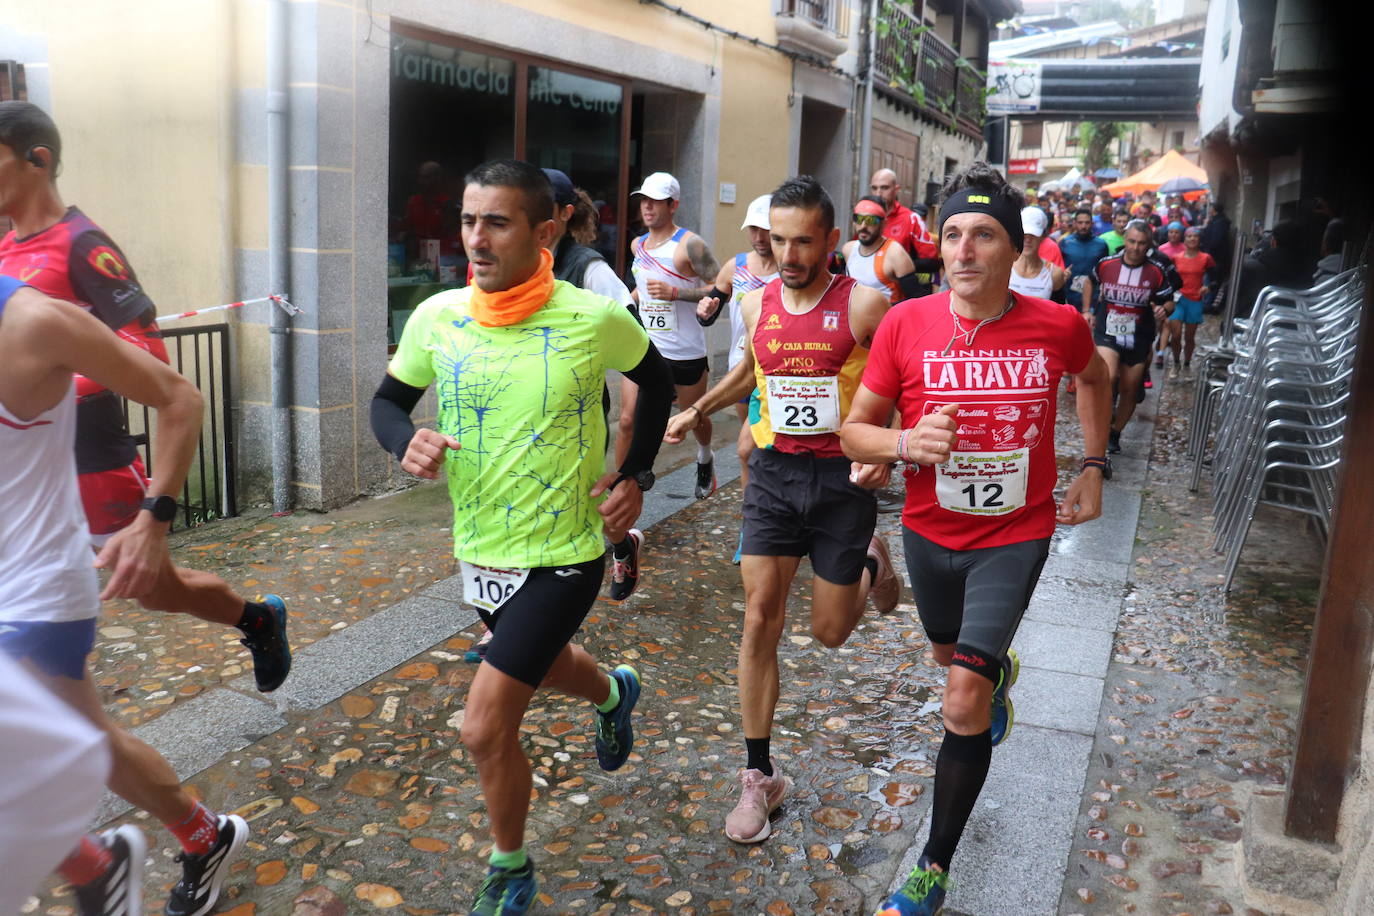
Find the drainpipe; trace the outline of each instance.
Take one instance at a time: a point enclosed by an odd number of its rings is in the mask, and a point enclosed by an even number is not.
[[[876,64],[876,28],[879,5],[879,0],[869,0],[869,13],[867,19],[867,61],[865,83],[864,119],[862,123],[860,157],[859,168],[861,197],[866,185],[866,180],[871,168],[873,104],[873,83]]]
[[[289,244],[288,127],[289,96],[287,91],[288,7],[286,0],[269,0],[267,7],[267,87],[266,91],[268,190],[268,292],[289,296]],[[272,407],[272,441],[273,508],[275,513],[283,514],[291,511],[292,443],[291,404],[292,400],[290,322],[283,309],[272,307],[270,319]]]

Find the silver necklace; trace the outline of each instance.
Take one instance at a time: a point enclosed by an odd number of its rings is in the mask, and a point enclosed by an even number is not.
[[[980,320],[973,328],[966,330],[962,326],[960,317],[954,309],[952,296],[949,302],[949,308],[954,327],[954,331],[941,355],[947,355],[957,340],[962,336],[965,346],[971,349],[978,331],[984,326],[1000,320],[1009,312],[1014,303],[1014,299],[1010,295],[1003,309],[998,315]]]

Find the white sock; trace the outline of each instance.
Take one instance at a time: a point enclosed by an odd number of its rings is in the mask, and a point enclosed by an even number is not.
[[[709,446],[704,444],[698,443],[697,450],[697,463],[702,464],[712,463],[713,458],[713,454]]]

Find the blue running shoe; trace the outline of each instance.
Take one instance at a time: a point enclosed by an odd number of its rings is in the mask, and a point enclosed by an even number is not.
[[[276,690],[285,680],[291,669],[292,660],[290,647],[286,632],[287,614],[283,600],[275,594],[269,594],[261,599],[260,605],[266,608],[272,618],[272,625],[259,632],[246,635],[240,642],[250,650],[253,660],[256,685],[259,691],[266,693]]]
[[[597,712],[595,745],[599,764],[604,771],[617,771],[627,760],[633,745],[633,731],[631,723],[631,715],[641,693],[641,680],[635,669],[629,665],[621,664],[609,675],[616,680],[620,694],[620,703],[609,713]]]
[[[991,703],[991,745],[996,746],[1002,742],[1012,729],[1014,722],[1014,707],[1009,695],[1009,688],[1016,683],[1019,675],[1019,657],[1015,650],[1009,650],[1006,665],[1002,668],[999,684],[994,690]]]
[[[938,916],[943,910],[943,905],[949,885],[949,878],[947,874],[933,869],[928,858],[923,856],[900,890],[889,897],[875,916]]]
[[[535,900],[538,888],[538,881],[534,873],[532,861],[517,869],[508,869],[491,866],[476,896],[469,916],[518,916],[527,912]]]

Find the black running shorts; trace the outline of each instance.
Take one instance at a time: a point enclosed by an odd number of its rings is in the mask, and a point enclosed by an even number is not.
[[[703,356],[695,359],[681,360],[666,359],[672,373],[674,384],[678,386],[690,386],[700,382],[709,368],[707,358]]]
[[[479,608],[478,612],[494,636],[485,653],[485,662],[505,674],[533,687],[538,687],[565,646],[571,641],[593,605],[601,588],[606,561],[603,555],[594,560],[567,566],[533,568],[522,586],[493,614]]]
[[[1147,362],[1153,355],[1153,342],[1157,332],[1153,312],[1149,311],[1148,319],[1144,318],[1137,324],[1137,332],[1134,336],[1134,346],[1129,348],[1118,345],[1116,338],[1105,333],[1105,317],[1095,317],[1093,327],[1093,340],[1096,345],[1114,350],[1118,353],[1122,364],[1132,366]]]
[[[851,460],[845,457],[818,458],[779,452],[773,449],[756,448],[748,458],[749,480],[744,494],[742,554],[762,556],[809,556],[816,576],[840,586],[858,582],[876,521],[876,500],[874,492],[849,482]]]
[[[1040,576],[1049,552],[1050,538],[980,549],[950,550],[903,526],[903,540],[908,573],[921,621],[932,643],[967,645],[997,658],[1005,657]]]

